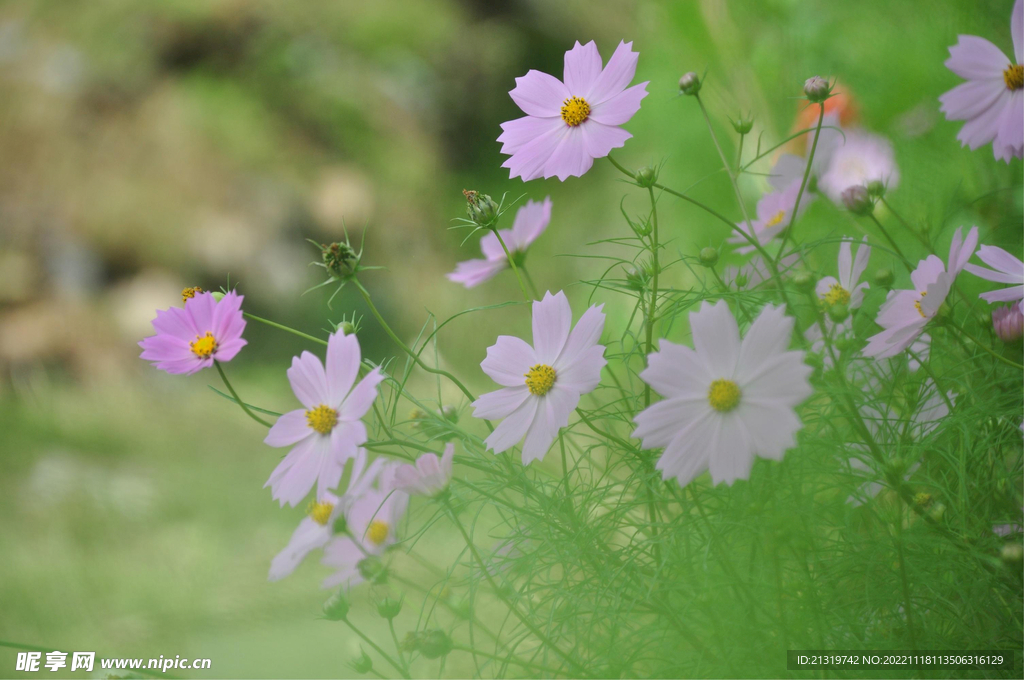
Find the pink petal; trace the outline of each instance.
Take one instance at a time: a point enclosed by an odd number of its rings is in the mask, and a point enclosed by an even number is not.
[[[777,307],[767,303],[761,312],[751,325],[741,343],[739,351],[739,357],[736,363],[736,376],[741,378],[746,374],[755,373],[767,362],[773,361],[788,349],[792,335],[794,319],[785,315],[785,305]]]
[[[622,125],[630,120],[640,108],[642,99],[647,96],[646,87],[649,83],[645,82],[628,88],[604,102],[593,106],[590,115],[590,119],[605,125],[614,126]]]
[[[510,178],[520,177],[526,182],[543,176],[545,165],[561,141],[571,128],[558,119],[556,124],[545,132],[520,148],[509,158],[501,166],[510,169]]]
[[[314,485],[320,468],[321,452],[326,451],[327,443],[326,438],[315,436],[300,441],[277,466],[264,486],[272,487],[272,496],[283,507],[286,503],[294,507],[307,495]]]
[[[988,265],[999,271],[1015,276],[1012,280],[1006,282],[1008,283],[1024,281],[1024,262],[1002,248],[988,245],[982,245],[977,252],[978,258]]]
[[[234,358],[243,347],[247,345],[247,341],[239,338],[220,343],[213,356],[220,362],[227,362]]]
[[[1024,284],[1003,289],[980,294],[979,297],[989,302],[995,302],[1014,301],[1024,299]]]
[[[512,231],[518,250],[525,250],[547,227],[551,218],[552,200],[547,196],[543,202],[529,201],[517,211],[513,225]]]
[[[294,357],[287,374],[294,394],[307,409],[313,409],[320,405],[326,405],[333,406],[330,397],[326,375],[323,366],[318,358],[308,351],[304,351],[299,357]]]
[[[593,159],[606,157],[612,149],[623,147],[625,142],[632,137],[630,133],[618,127],[604,125],[596,121],[588,120],[578,127],[582,129],[585,152]]]
[[[481,284],[492,278],[507,266],[507,261],[499,261],[480,259],[474,259],[457,263],[455,271],[447,274],[446,278],[453,282],[458,283],[469,289]]]
[[[499,239],[497,234],[492,231],[488,231],[480,240],[480,248],[486,259],[499,263],[504,267],[507,262],[507,257]],[[505,246],[511,250],[510,238],[511,234],[511,230],[498,230],[502,240],[505,241]]]
[[[1004,88],[1000,92],[999,97],[984,111],[972,119],[967,121],[960,131],[957,136],[961,143],[972,149],[976,149],[992,141],[998,132],[999,127],[1004,111],[1004,107],[1010,103],[1010,92]]]
[[[562,389],[556,386],[540,399],[536,415],[527,433],[522,449],[522,461],[524,465],[529,465],[533,460],[542,460],[557,436],[560,428],[567,425],[570,415],[579,402],[579,394],[574,392]]]
[[[152,324],[156,332],[179,338],[187,343],[194,341],[199,333],[190,315],[180,308],[171,308],[166,310],[158,310]]]
[[[270,446],[277,447],[290,446],[315,433],[309,426],[305,410],[300,409],[288,412],[279,417],[266,436],[264,443]]]
[[[379,368],[374,368],[358,383],[344,399],[339,408],[339,420],[354,421],[360,419],[371,407],[377,396],[377,386],[386,378]]]
[[[602,61],[595,42],[590,40],[586,45],[582,45],[577,41],[572,49],[566,52],[564,58],[564,80],[566,88],[569,92],[578,96],[589,91],[600,74],[602,69]]]
[[[516,78],[516,87],[508,93],[519,107],[528,115],[540,117],[560,117],[563,102],[572,96],[564,84],[556,78],[548,74],[535,70],[530,70],[525,76]]]
[[[552,366],[557,370],[561,367],[567,367],[573,363],[580,354],[588,350],[599,342],[605,323],[605,316],[602,305],[591,306],[583,315],[572,330],[559,356]]]
[[[603,103],[624,90],[632,80],[635,74],[639,54],[632,51],[632,43],[621,42],[618,46],[592,87],[583,97],[592,106]]]
[[[1001,80],[969,80],[959,85],[940,96],[939,100],[941,104],[940,110],[945,113],[947,120],[967,120],[975,118],[987,110],[998,100],[1005,90],[1005,83]]]
[[[945,272],[945,265],[936,255],[930,255],[924,260],[920,261],[916,269],[911,273],[911,277],[915,290],[919,292],[926,290],[928,285],[937,280],[940,275]]]
[[[206,332],[210,332],[214,331],[214,316],[216,304],[211,292],[205,292],[196,295],[186,301],[184,310],[192,319],[198,335],[202,335]]]
[[[730,486],[738,479],[748,479],[752,468],[754,458],[752,441],[745,425],[735,411],[718,419],[714,442],[709,460],[709,470],[714,484],[725,483]]]
[[[648,365],[639,376],[659,394],[666,398],[683,397],[694,399],[706,400],[709,385],[715,378],[693,349],[661,339],[658,351],[648,355]]]
[[[596,389],[600,381],[601,372],[607,361],[604,357],[605,347],[601,345],[595,345],[576,355],[572,363],[556,370],[556,386],[569,389],[579,394],[584,394]]]
[[[360,346],[355,335],[346,335],[339,331],[329,336],[326,360],[326,374],[328,390],[328,405],[335,407],[341,404],[350,390],[358,374],[361,358]]]
[[[1011,150],[1010,155],[1021,155],[1016,150],[1024,146],[1024,91],[1018,90],[1011,93],[1008,104],[1004,108],[1002,121],[1000,124],[993,144],[998,145]]]
[[[330,538],[330,529],[307,517],[302,520],[290,539],[286,548],[273,558],[268,577],[269,581],[277,581],[291,574],[310,552],[326,545]]]
[[[139,357],[145,360],[157,362],[189,359],[196,360],[196,356],[191,350],[188,342],[170,335],[162,334],[143,339],[137,344],[144,349]]]
[[[711,406],[706,406],[706,412],[701,416],[695,418],[672,439],[666,447],[656,466],[663,474],[663,478],[676,477],[679,484],[684,486],[708,469],[709,461],[715,442],[716,418],[710,417]]]
[[[697,420],[707,415],[711,408],[707,399],[707,389],[706,384],[703,390],[685,396],[671,397],[656,403],[645,409],[634,418],[636,427],[631,436],[642,439],[643,447],[647,449],[668,446],[677,435],[689,427]]]
[[[740,348],[739,332],[736,321],[724,300],[719,300],[714,306],[704,300],[699,311],[690,314],[690,322],[695,350],[717,378],[732,378],[736,369]]]
[[[496,140],[503,143],[501,153],[509,155],[514,154],[539,137],[557,130],[561,131],[566,126],[560,117],[546,118],[528,116],[501,123],[503,132]]]
[[[501,453],[516,445],[528,430],[537,412],[539,401],[535,396],[530,395],[517,410],[503,420],[487,438],[484,443],[488,448],[493,449],[496,454]]]
[[[1011,15],[1011,33],[1016,63],[1020,64],[1024,63],[1024,3],[1020,0],[1016,0]]]
[[[474,417],[488,420],[506,418],[522,405],[529,396],[530,392],[524,383],[516,387],[507,387],[481,395],[472,405],[475,409],[473,415]]]
[[[945,66],[962,78],[971,80],[997,78],[1002,81],[1002,72],[1010,62],[1000,49],[986,39],[970,35],[959,35],[957,44],[949,48],[950,57],[945,61]]]
[[[582,176],[592,167],[593,159],[587,152],[584,139],[584,125],[568,128],[567,132],[562,136],[557,146],[545,164],[543,174],[544,178],[555,176],[561,181],[565,181],[570,176]]]
[[[244,298],[231,290],[216,304],[212,331],[219,344],[240,338],[244,330],[246,323],[241,311],[241,305]]]
[[[499,336],[494,345],[488,348],[486,356],[481,365],[482,370],[498,384],[511,387],[525,385],[525,375],[534,364],[541,363],[531,346],[521,339],[513,336]]]
[[[553,365],[564,347],[569,335],[572,319],[572,314],[570,306],[564,293],[560,291],[554,295],[547,291],[542,300],[533,302],[532,308],[533,343],[538,363],[549,365]]]

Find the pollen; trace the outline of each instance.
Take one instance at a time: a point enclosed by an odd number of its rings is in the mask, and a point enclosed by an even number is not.
[[[926,295],[927,295],[927,291],[921,291],[921,299],[915,301],[914,305],[918,312],[923,318],[928,318],[924,312],[921,307],[921,302]]]
[[[372,521],[367,529],[366,535],[369,541],[378,546],[382,545],[387,540],[390,530],[389,524],[382,520],[376,519]]]
[[[307,509],[307,515],[321,526],[326,526],[334,509],[334,504],[328,502],[318,501],[311,501]]]
[[[1009,65],[1003,72],[1004,79],[1007,89],[1012,91],[1024,89],[1024,65],[1018,64],[1014,65]],[[565,115],[563,107],[563,118]]]
[[[839,283],[834,283],[823,297],[823,301],[829,306],[838,305],[848,305],[851,298],[851,293],[844,288]]]
[[[537,396],[543,396],[549,392],[554,385],[556,374],[553,368],[547,365],[541,364],[537,364],[530,368],[529,372],[525,374],[525,383],[531,393]]]
[[[218,349],[218,343],[211,332],[206,332],[204,336],[197,336],[195,341],[190,343],[191,351],[201,359],[208,359]]]
[[[184,304],[187,300],[193,298],[198,294],[203,292],[202,288],[198,286],[193,287],[187,287],[182,290],[182,300]]]
[[[589,103],[582,98],[573,96],[565,100],[561,109],[561,118],[571,127],[575,127],[586,121],[590,114],[591,110]]]
[[[733,381],[721,378],[713,381],[710,386],[708,393],[708,400],[711,406],[716,410],[720,412],[728,412],[734,409],[739,404],[742,394],[740,387]]]
[[[338,414],[336,410],[322,404],[313,409],[306,411],[307,422],[310,428],[321,434],[329,434],[338,423]]]
[[[785,210],[779,210],[766,224],[767,227],[773,227],[781,223],[785,217]]]

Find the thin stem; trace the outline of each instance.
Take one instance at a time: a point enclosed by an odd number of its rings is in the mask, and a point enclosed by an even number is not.
[[[896,539],[899,565],[901,580],[901,585],[907,624],[911,647],[915,652],[918,648],[917,645],[910,594],[909,581],[907,576],[905,563],[902,531],[903,515],[903,502],[900,498],[897,508],[898,512],[896,519]]]
[[[503,250],[511,268],[516,278],[521,291],[526,301],[530,302],[535,298],[531,298],[525,287],[524,282],[519,272],[519,270],[510,252],[500,234],[498,228],[493,228],[492,230],[503,249]]]
[[[1002,362],[1019,370],[1024,370],[1024,366],[1004,357],[988,347],[979,340],[970,334],[960,326],[955,324],[949,325],[965,337],[970,340],[983,350]]]
[[[520,269],[525,277],[528,284],[533,295],[533,299],[537,301],[541,297],[535,284],[529,272],[524,263],[520,268]]]
[[[907,221],[896,211],[893,208],[883,195],[879,197],[880,202],[892,213],[904,228],[915,235],[918,239],[926,248],[931,249],[931,246],[927,238],[917,230],[911,227]]]
[[[316,343],[327,346],[328,342],[324,340],[297,330],[270,320],[247,313],[243,312],[244,317],[293,334]]]
[[[810,151],[801,184],[790,217],[789,223],[783,234],[781,243],[777,257],[781,258],[786,243],[793,230],[793,226],[796,220],[800,203],[809,179],[824,117],[825,105],[822,101],[819,105],[819,115]]]
[[[915,268],[905,256],[895,241],[885,228],[873,213],[869,213],[870,218],[881,232],[892,247],[902,262],[909,272],[912,272]]]
[[[410,679],[410,675],[389,655],[378,645],[355,626],[346,618],[341,620],[361,638],[366,642],[406,679]]]
[[[409,667],[404,657],[393,623],[393,618],[389,618],[388,623],[392,638],[394,642],[397,655],[398,655],[399,661],[408,674]]]
[[[500,656],[455,643],[453,643],[452,649],[466,652],[506,663],[511,663],[529,669],[542,671],[553,675],[562,674],[564,675],[564,671],[524,661],[508,656]]]
[[[651,204],[652,220],[651,248],[653,272],[651,288],[651,298],[647,310],[645,364],[649,362],[649,357],[653,350],[653,334],[657,308],[660,265],[658,257],[659,245],[659,231],[657,209],[657,203],[652,187],[647,187]],[[645,480],[651,536],[654,557],[656,566],[661,564],[661,552],[658,534],[658,512],[654,492],[649,480]],[[651,388],[649,383],[645,383],[644,398],[645,408],[650,406],[651,400]],[[654,471],[648,460],[644,465],[650,473]]]
[[[742,157],[745,134],[740,132],[739,140],[737,158],[736,167],[737,165],[737,173],[742,172]]]
[[[251,418],[265,427],[270,428],[271,424],[265,421],[253,413],[241,399],[229,381],[219,361],[214,360],[214,364],[218,371],[226,387],[234,399],[245,413]]]

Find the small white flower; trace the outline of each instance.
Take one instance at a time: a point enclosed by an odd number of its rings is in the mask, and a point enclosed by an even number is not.
[[[840,247],[838,259],[838,268],[839,278],[827,276],[819,280],[816,289],[816,293],[823,302],[829,305],[844,304],[851,310],[859,308],[863,302],[864,292],[870,285],[866,282],[858,282],[867,266],[871,249],[866,243],[868,237],[864,237],[863,244],[859,247],[855,259],[851,254],[851,244],[849,240],[844,240]]]
[[[831,152],[828,164],[818,183],[819,190],[825,194],[835,203],[842,204],[842,193],[851,187],[858,186],[866,186],[874,181],[881,181],[890,191],[898,185],[899,175],[891,142],[884,137],[861,131],[845,131],[845,139],[838,139]]]

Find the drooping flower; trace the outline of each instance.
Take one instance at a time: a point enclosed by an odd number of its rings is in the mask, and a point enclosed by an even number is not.
[[[440,457],[433,453],[426,453],[420,456],[414,464],[402,464],[395,469],[393,484],[394,488],[409,495],[420,495],[430,497],[436,496],[446,490],[451,479],[454,454],[454,444],[447,443]]]
[[[962,238],[962,229],[958,228],[951,244],[948,265],[944,264],[936,255],[930,255],[920,263],[911,275],[914,290],[891,290],[876,319],[883,331],[871,337],[863,351],[863,355],[878,358],[891,357],[907,349],[918,337],[943,304],[957,276],[973,253],[977,244],[978,228],[973,226],[966,238]]]
[[[642,438],[644,448],[665,448],[657,464],[665,479],[675,477],[683,486],[708,469],[715,484],[748,478],[756,455],[778,461],[795,443],[795,433],[802,425],[794,409],[812,393],[808,378],[813,369],[804,363],[804,352],[788,350],[795,320],[785,315],[785,306],[766,305],[741,340],[737,323],[724,299],[713,305],[703,301],[700,310],[690,315],[694,349],[662,340],[659,351],[648,356],[648,366],[639,376],[665,398],[634,417],[637,427],[632,436]]]
[[[353,503],[347,514],[348,534],[335,536],[326,544],[321,564],[337,569],[321,583],[324,589],[341,585],[348,590],[366,579],[366,573],[372,562],[397,541],[399,523],[408,506],[409,495],[395,489],[392,485],[394,466],[385,465],[378,478],[377,488],[368,490]]]
[[[834,202],[842,205],[842,193],[851,187],[868,185],[874,181],[881,181],[890,191],[898,185],[899,175],[891,142],[884,137],[858,130],[845,131],[845,136],[834,139],[828,157],[827,165],[818,182],[818,188]]]
[[[339,332],[331,335],[328,341],[326,369],[318,357],[307,351],[296,357],[287,373],[293,392],[304,408],[285,413],[274,424],[264,441],[274,447],[294,446],[273,472],[265,485],[272,488],[274,500],[296,506],[317,484],[317,498],[321,497],[339,483],[346,461],[356,456],[358,449],[367,439],[367,431],[360,419],[370,408],[377,395],[377,385],[385,378],[377,367],[356,384],[361,358],[360,348],[355,335],[346,336]]]
[[[556,294],[546,293],[543,299],[533,303],[533,346],[514,336],[499,336],[496,343],[489,348],[481,367],[502,389],[482,395],[473,404],[475,418],[503,419],[485,441],[487,447],[499,454],[511,448],[525,436],[521,457],[524,464],[543,458],[561,428],[566,425],[581,396],[597,387],[602,369],[607,362],[604,357],[605,347],[599,343],[605,320],[601,305],[589,307],[572,330],[572,312],[566,296],[561,291]]]
[[[308,516],[302,520],[292,536],[288,544],[272,561],[269,574],[269,581],[277,581],[291,574],[307,555],[314,550],[323,548],[337,532],[336,524],[340,518],[344,517],[355,502],[365,494],[376,479],[385,460],[378,458],[367,467],[367,455],[365,449],[360,448],[353,462],[349,484],[344,494],[340,498],[329,492],[325,492],[318,500],[311,502],[308,509]]]
[[[800,182],[790,183],[785,190],[767,193],[758,201],[756,219],[750,220],[753,234],[745,221],[736,224],[744,233],[755,236],[760,245],[765,245],[790,225],[800,187]],[[728,239],[729,243],[742,244],[736,251],[741,254],[748,254],[756,249],[748,240],[739,234],[735,234]],[[803,213],[810,201],[809,196],[805,193],[797,210],[799,215]]]
[[[971,263],[966,264],[964,269],[977,276],[990,281],[1007,284],[1017,284],[1012,287],[979,294],[980,298],[990,302],[1005,301],[1018,301],[1024,299],[1024,262],[1001,248],[987,245],[981,245],[977,252],[977,256],[992,269],[978,266]]]
[[[497,141],[502,142],[501,154],[511,155],[502,166],[510,169],[510,177],[520,177],[525,181],[556,176],[562,181],[571,176],[581,176],[591,168],[594,159],[607,156],[611,150],[622,146],[632,135],[619,127],[628,121],[639,110],[641,101],[646,95],[646,82],[627,88],[634,76],[639,54],[632,51],[632,43],[621,42],[604,68],[595,43],[591,41],[585,45],[577,44],[564,55],[564,82],[550,75],[534,70],[516,80],[516,86],[509,94],[526,116],[502,124],[502,132]]]
[[[518,209],[511,229],[498,231],[513,258],[525,254],[529,246],[546,228],[550,222],[552,202],[549,196],[542,203],[530,201]],[[458,263],[454,272],[447,274],[447,278],[468,288],[474,287],[490,279],[509,265],[508,260],[496,234],[490,231],[480,239],[480,247],[485,259],[474,259]]]
[[[828,306],[840,304],[845,305],[851,310],[859,308],[862,304],[865,290],[869,288],[869,283],[859,281],[867,266],[871,249],[866,242],[868,237],[864,237],[862,244],[858,249],[856,257],[852,256],[851,241],[845,240],[841,243],[838,259],[838,269],[839,277],[826,276],[819,280],[816,287],[816,292],[820,300]]]
[[[948,120],[967,120],[957,136],[963,146],[968,146],[973,150],[991,142],[995,158],[1009,163],[1010,158],[1024,156],[1024,5],[1021,0],[1016,0],[1011,15],[1011,34],[1014,50],[1015,63],[1011,62],[998,47],[984,38],[968,35],[959,35],[957,44],[949,48],[950,57],[945,63],[946,67],[967,81],[940,96],[941,108]]]
[[[152,361],[157,369],[173,374],[191,374],[213,365],[214,361],[228,362],[248,343],[241,337],[246,324],[240,308],[244,297],[230,291],[218,302],[210,292],[198,293],[185,300],[184,308],[170,308],[166,310],[158,310],[152,323],[157,334],[138,342],[143,349],[140,357],[145,360]]]
[[[1003,342],[1014,342],[1024,336],[1024,314],[1021,309],[1022,301],[1018,301],[1008,306],[997,308],[992,313],[993,330]]]

